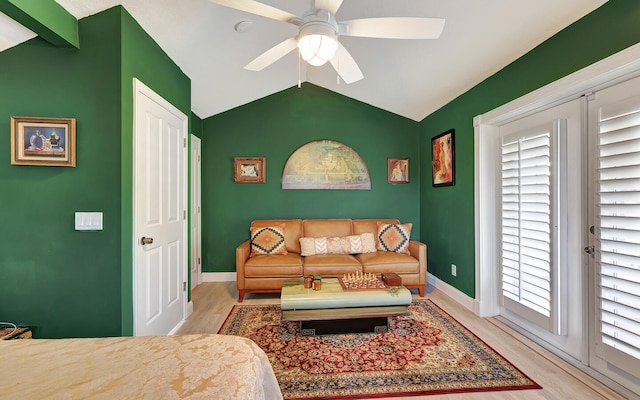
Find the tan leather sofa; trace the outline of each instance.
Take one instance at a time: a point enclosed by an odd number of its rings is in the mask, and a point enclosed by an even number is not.
[[[405,287],[418,289],[419,295],[423,298],[427,275],[427,265],[426,244],[411,239],[409,246],[410,255],[394,252],[380,251],[358,254],[318,254],[307,256],[301,256],[300,237],[318,238],[323,237],[340,237],[371,232],[376,239],[377,248],[377,222],[392,224],[398,224],[399,220],[362,220],[340,219],[310,220],[294,219],[290,220],[256,220],[251,223],[251,227],[266,227],[285,223],[284,235],[287,254],[249,256],[251,244],[249,239],[236,247],[236,261],[237,287],[239,291],[239,302],[243,301],[246,292],[264,293],[281,291],[283,281],[319,273],[324,277],[340,277],[345,274],[358,272],[378,274],[392,272],[400,276]]]

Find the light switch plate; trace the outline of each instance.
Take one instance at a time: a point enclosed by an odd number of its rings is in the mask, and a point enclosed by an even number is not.
[[[103,230],[103,212],[75,212],[75,230],[88,231]]]

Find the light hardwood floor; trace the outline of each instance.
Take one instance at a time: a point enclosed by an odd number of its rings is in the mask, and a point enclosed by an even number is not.
[[[527,375],[544,388],[540,390],[531,390],[441,395],[422,397],[408,397],[412,399],[425,399],[432,400],[449,399],[453,400],[470,399],[524,400],[531,399],[585,400],[594,399],[626,399],[588,375],[492,318],[479,318],[470,311],[459,304],[440,291],[432,287],[428,287],[425,296],[449,313],[490,346],[501,354]],[[194,311],[180,328],[177,334],[217,333],[234,304],[238,304],[235,282],[211,282],[201,284],[192,291]],[[279,294],[248,294],[242,304],[279,304]],[[407,397],[400,398],[390,397],[389,399],[407,399]]]

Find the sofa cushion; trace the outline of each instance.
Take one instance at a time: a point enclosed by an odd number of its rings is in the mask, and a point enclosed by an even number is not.
[[[379,274],[389,272],[400,274],[417,274],[420,270],[420,265],[418,260],[412,256],[401,253],[393,252],[379,251],[375,253],[368,253],[356,255],[356,258],[362,265],[364,273],[370,273]]]
[[[338,277],[348,273],[362,272],[362,267],[360,263],[353,255],[341,254],[322,254],[304,257],[304,275],[319,274],[323,276]],[[370,255],[374,253],[366,253]]]
[[[277,226],[281,224],[285,224],[284,234],[285,238],[285,246],[288,252],[300,253],[300,246],[299,239],[302,235],[302,219],[291,219],[289,220],[256,220],[251,222],[251,227],[258,227]]]
[[[244,273],[245,277],[300,277],[303,275],[302,258],[298,253],[289,253],[285,255],[259,255],[248,259],[244,266]]]
[[[365,233],[360,235],[353,235],[341,237],[317,238],[306,237],[300,238],[301,252],[301,256],[308,256],[318,254],[352,254],[376,252],[376,245],[373,233]]]
[[[304,237],[313,237],[317,238],[322,237],[339,237],[352,235],[352,221],[349,219],[327,219],[323,220],[303,220],[303,228],[302,232]]]
[[[285,238],[284,234],[285,224],[281,224],[277,226],[255,227],[250,227],[251,250],[250,257],[253,257],[257,255],[264,255],[287,254],[287,250],[285,246]]]
[[[409,254],[408,246],[409,246],[412,224],[387,224],[378,222],[378,250],[384,251],[397,252]]]

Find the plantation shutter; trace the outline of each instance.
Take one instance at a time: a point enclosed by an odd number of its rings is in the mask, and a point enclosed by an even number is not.
[[[559,237],[557,233],[557,215],[560,204],[557,187],[560,162],[557,158],[559,130],[563,127],[562,120],[531,131],[503,136],[501,146],[501,219],[502,300],[505,308],[552,332],[560,334],[562,325],[558,319],[560,313],[557,294],[559,271],[558,253],[556,242]]]
[[[605,105],[598,109],[598,157],[596,218],[597,236],[596,264],[599,275],[600,333],[606,357],[612,363],[629,370],[638,368],[640,357],[640,98],[636,97],[619,102]]]

